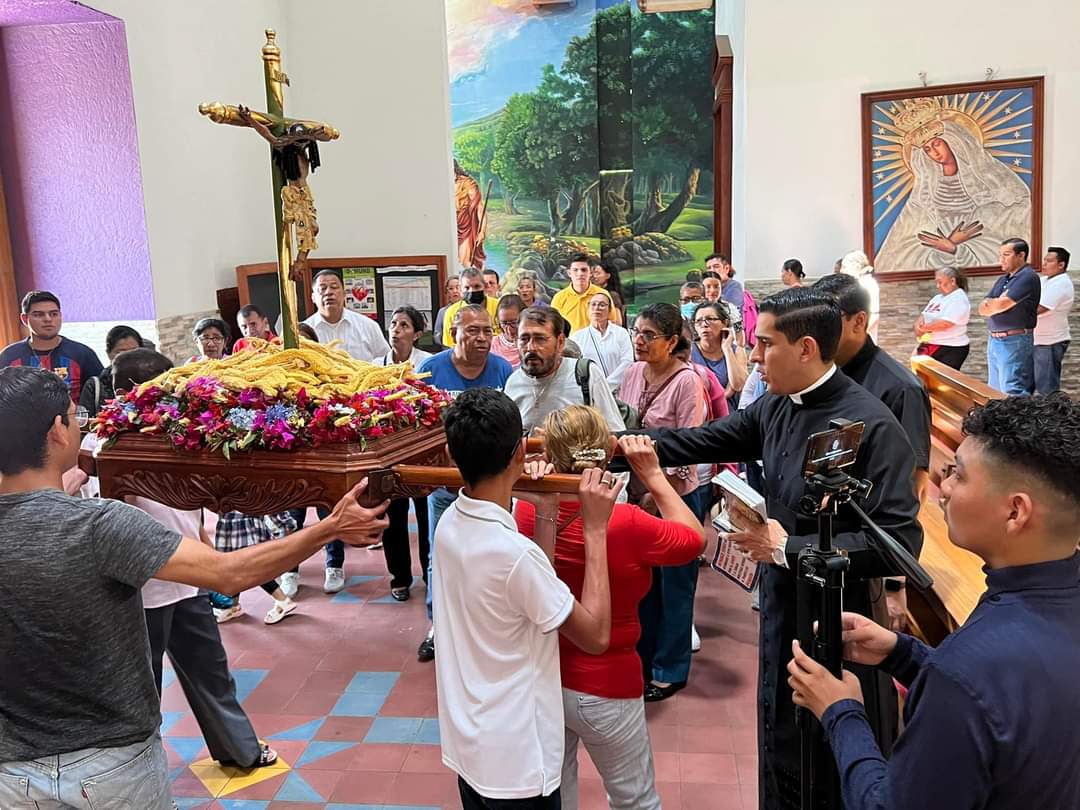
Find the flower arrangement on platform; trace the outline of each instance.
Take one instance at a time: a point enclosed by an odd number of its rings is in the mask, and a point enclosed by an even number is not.
[[[366,442],[404,430],[437,424],[450,396],[423,381],[408,363],[383,367],[357,361],[337,349],[304,340],[298,350],[254,340],[254,347],[220,360],[205,360],[177,367],[106,404],[98,414],[95,431],[106,443],[129,431],[166,435],[179,450],[220,450],[228,459],[232,452],[257,449],[290,450],[332,443]]]

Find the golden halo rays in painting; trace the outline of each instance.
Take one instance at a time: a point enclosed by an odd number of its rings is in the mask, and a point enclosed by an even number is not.
[[[898,93],[864,95],[864,141],[869,147],[864,169],[867,245],[877,270],[933,270],[947,266],[970,268],[996,265],[1000,241],[1016,236],[1030,240],[1037,233],[1042,92],[1041,79],[1001,87],[993,82],[959,88],[942,88],[939,94],[927,94],[926,88]]]

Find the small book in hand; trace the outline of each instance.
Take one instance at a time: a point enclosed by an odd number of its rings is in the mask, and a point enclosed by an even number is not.
[[[724,470],[711,481],[721,489],[722,511],[712,523],[720,534],[711,566],[715,570],[727,577],[747,591],[751,591],[757,583],[760,567],[756,561],[723,535],[731,532],[748,530],[766,523],[768,519],[764,497],[729,470]]]

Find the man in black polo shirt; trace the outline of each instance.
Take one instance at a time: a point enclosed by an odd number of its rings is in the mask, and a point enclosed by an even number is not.
[[[979,307],[979,314],[988,318],[989,337],[987,351],[988,385],[1008,395],[1032,394],[1034,390],[1033,332],[1036,325],[1041,291],[1039,276],[1028,262],[1029,248],[1025,239],[1011,238],[1003,242],[999,250],[1000,264],[1003,272]]]

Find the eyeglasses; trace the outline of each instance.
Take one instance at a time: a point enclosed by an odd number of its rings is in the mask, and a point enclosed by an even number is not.
[[[957,471],[957,466],[954,462],[945,466],[942,477],[941,481],[951,478],[955,476]]]
[[[702,296],[686,297],[681,296],[679,300],[680,304],[695,303],[699,303],[704,300]]]
[[[81,429],[86,428],[90,420],[89,410],[82,406],[76,406],[74,413],[66,413],[62,415],[65,417],[72,417],[77,425]]]
[[[518,320],[508,320],[506,321],[499,321],[500,328],[504,331],[512,331],[516,329],[518,325]]]
[[[532,334],[519,333],[517,340],[519,345],[526,346],[533,344],[539,347],[542,347],[548,344],[548,342],[552,340],[551,336]]]
[[[632,327],[629,331],[632,339],[636,339],[640,337],[645,343],[650,343],[658,339],[668,337],[657,333],[649,331],[639,331],[636,327]]]
[[[694,326],[700,327],[722,322],[722,319],[715,317],[704,316],[695,319],[693,322]]]
[[[216,336],[204,334],[197,336],[196,340],[201,343],[225,343],[225,337],[218,335]]]

